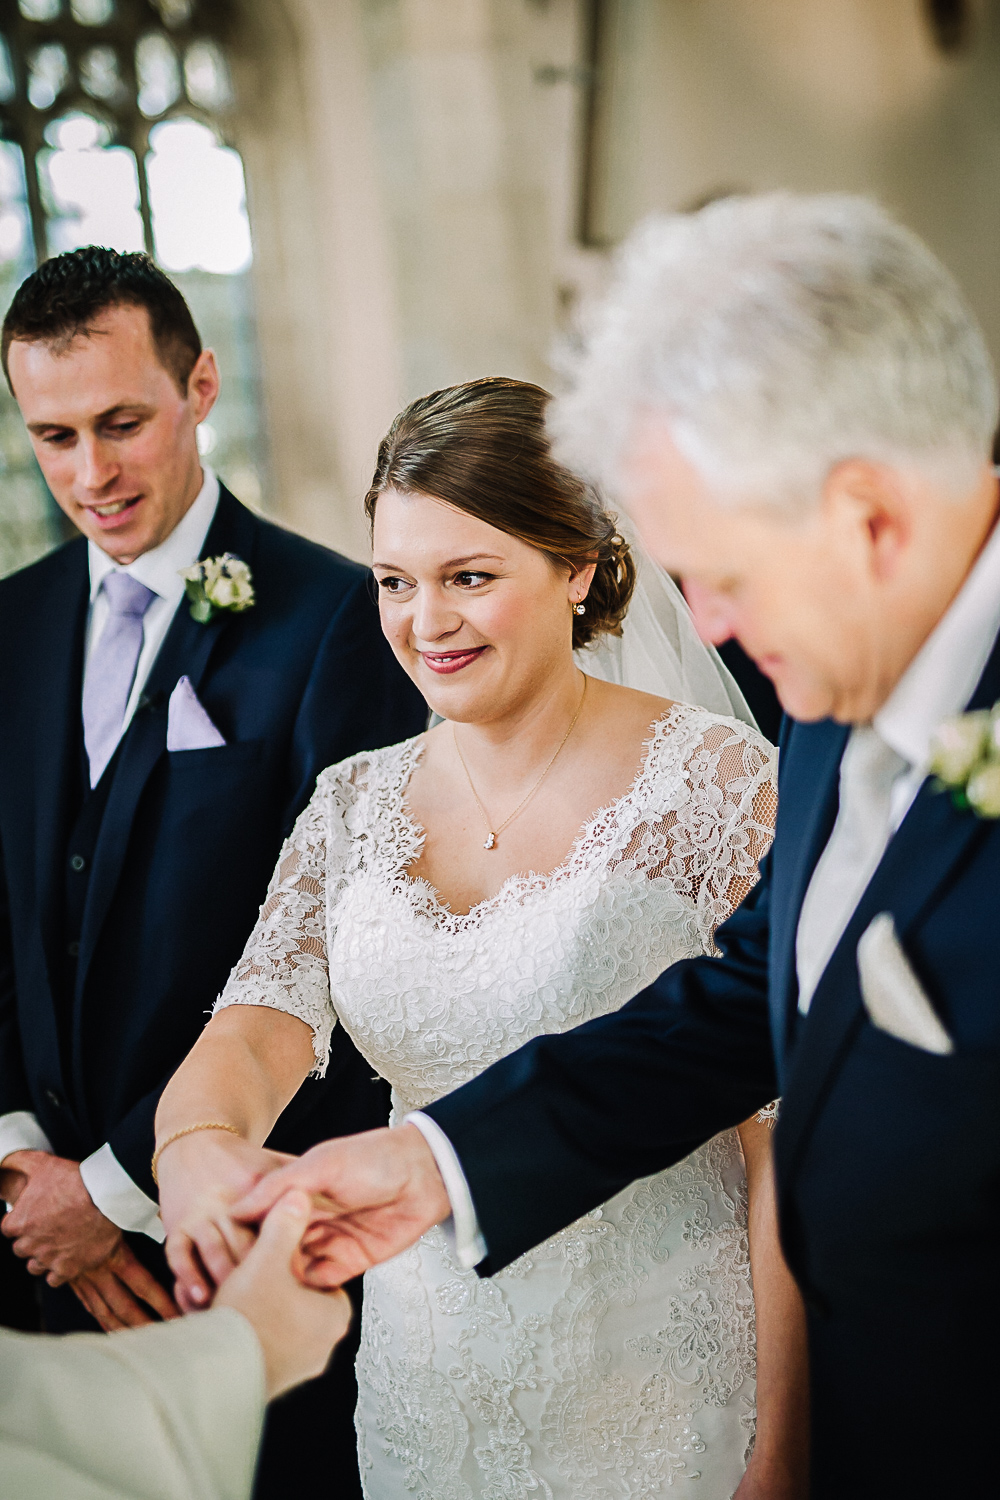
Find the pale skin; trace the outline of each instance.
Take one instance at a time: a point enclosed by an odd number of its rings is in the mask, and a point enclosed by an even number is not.
[[[214,354],[206,349],[195,363],[184,391],[162,362],[151,335],[148,312],[133,306],[116,306],[99,313],[89,330],[66,345],[14,340],[8,353],[11,381],[38,463],[58,505],[79,530],[122,566],[165,541],[197,497],[203,482],[195,431],[215,403],[220,383]],[[0,1194],[14,1206],[0,1225],[32,1272],[56,1286],[69,1282],[86,1307],[106,1330],[178,1315],[172,1300],[131,1253],[120,1231],[92,1203],[75,1162],[36,1151],[10,1152],[0,1166]]]
[[[385,492],[377,504],[373,550],[383,629],[401,663],[445,722],[430,732],[407,792],[409,808],[427,838],[408,874],[426,879],[452,911],[463,912],[494,895],[511,875],[559,867],[589,816],[625,791],[637,773],[651,725],[670,707],[665,700],[591,679],[586,686],[571,654],[572,606],[585,599],[594,569],[555,566],[543,553],[431,497]],[[157,1140],[202,1120],[226,1121],[240,1132],[203,1131],[174,1140],[159,1158],[161,1204],[179,1304],[187,1311],[206,1305],[250,1248],[272,1182],[292,1172],[314,1199],[313,1217],[299,1256],[298,1271],[311,1285],[334,1286],[392,1254],[451,1212],[432,1154],[413,1125],[323,1144],[283,1170],[261,1148],[276,1119],[314,1065],[311,1031],[298,1019],[267,1008],[238,1005],[215,1016],[163,1095],[157,1115]],[[760,1164],[769,1158],[769,1130],[754,1120],[740,1128],[747,1160],[771,1207],[755,1216],[755,1238],[769,1245],[760,1263],[781,1267],[773,1205]],[[784,1381],[800,1381],[793,1313],[774,1316],[775,1348],[767,1353],[780,1396],[771,1408],[782,1423],[793,1404],[784,1397]],[[496,828],[532,788],[582,704],[579,720],[545,779],[545,818],[523,814],[503,830],[494,849],[483,848],[487,827]],[[740,1500],[752,1500],[751,1472],[769,1473],[788,1443],[762,1407],[760,1457],[751,1465]],[[766,1296],[796,1306],[791,1280],[776,1270],[766,1280]],[[490,821],[485,822],[457,753],[456,740]],[[239,1219],[234,1201],[258,1184]],[[788,1350],[777,1345],[790,1327],[794,1336]],[[796,1491],[771,1487],[773,1498]]]

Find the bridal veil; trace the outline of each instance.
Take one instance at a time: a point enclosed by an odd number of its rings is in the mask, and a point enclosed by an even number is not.
[[[668,573],[649,556],[625,518],[618,517],[619,530],[631,546],[637,569],[637,583],[620,636],[602,635],[594,643],[574,653],[579,669],[594,677],[702,708],[743,722],[756,728],[756,721],[736,681],[714,649],[699,638],[691,612],[681,592]]]

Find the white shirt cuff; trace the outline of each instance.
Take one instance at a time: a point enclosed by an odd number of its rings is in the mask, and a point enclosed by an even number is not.
[[[35,1150],[53,1154],[52,1145],[34,1114],[28,1111],[12,1111],[0,1116],[0,1164],[10,1153],[21,1150]]]
[[[109,1144],[105,1144],[80,1164],[81,1177],[94,1204],[106,1218],[123,1230],[144,1233],[159,1244],[166,1238],[157,1203],[146,1195],[130,1177],[115,1156]]]
[[[458,1157],[449,1139],[433,1119],[420,1110],[407,1115],[402,1123],[412,1123],[420,1130],[433,1154],[451,1204],[452,1217],[441,1226],[452,1241],[453,1252],[458,1263],[464,1270],[472,1269],[486,1257],[488,1250],[480,1230],[470,1190]]]

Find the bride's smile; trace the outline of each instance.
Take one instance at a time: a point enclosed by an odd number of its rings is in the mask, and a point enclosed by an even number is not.
[[[545,751],[547,736],[560,737],[575,709],[579,691],[571,661],[573,609],[586,598],[594,572],[594,562],[574,567],[556,562],[541,550],[478,517],[430,495],[387,489],[380,494],[373,525],[374,565],[382,627],[396,655],[436,713],[456,724],[512,725],[512,720],[538,719],[539,755]]]
[[[448,674],[461,670],[475,661],[488,649],[485,645],[477,648],[459,649],[449,652],[421,652],[424,662],[431,670],[440,675]]]

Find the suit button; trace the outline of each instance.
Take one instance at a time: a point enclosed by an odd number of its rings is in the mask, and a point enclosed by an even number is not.
[[[67,952],[70,957],[74,958],[78,957],[80,950],[80,943],[77,941],[71,941],[67,946]]]
[[[45,1096],[47,1100],[53,1107],[62,1109],[62,1100],[58,1093],[48,1087],[45,1091]]]
[[[81,854],[75,854],[70,857],[70,868],[75,872],[82,872],[86,867],[86,860]]]

